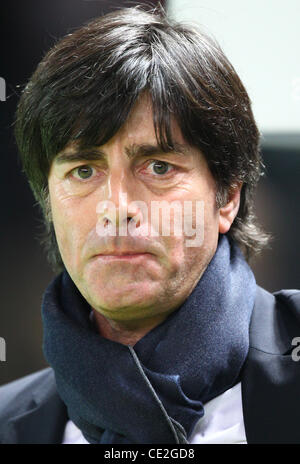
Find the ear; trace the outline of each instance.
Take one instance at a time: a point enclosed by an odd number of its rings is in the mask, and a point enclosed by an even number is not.
[[[228,232],[238,212],[240,204],[240,194],[242,186],[242,181],[234,185],[230,188],[228,198],[228,202],[224,206],[220,208],[219,213],[219,233],[224,234]]]

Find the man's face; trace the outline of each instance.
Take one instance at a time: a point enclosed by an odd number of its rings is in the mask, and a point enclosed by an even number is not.
[[[147,97],[143,97],[136,104],[127,121],[117,134],[104,145],[85,151],[78,151],[75,145],[69,145],[54,159],[49,176],[49,187],[52,216],[61,255],[67,271],[83,296],[93,308],[107,318],[116,321],[135,321],[156,317],[162,319],[180,305],[192,291],[216,251],[218,240],[220,215],[215,203],[216,186],[203,155],[197,149],[189,147],[184,140],[177,125],[173,124],[174,139],[182,152],[163,153],[158,150],[153,124],[151,103]],[[183,233],[175,235],[172,228],[174,216],[172,208],[170,234],[164,236],[160,227],[158,236],[152,235],[153,226],[150,211],[154,201],[164,201],[170,204],[176,200],[184,208],[184,202],[189,202],[193,207],[192,227],[203,228],[204,237],[200,246],[187,246],[187,240],[194,238]],[[113,225],[118,226],[119,213],[127,207],[129,219],[144,213],[135,222],[137,234],[120,235],[116,226],[117,236],[111,233]],[[204,205],[204,221],[196,225],[196,201]],[[137,204],[133,201],[143,202],[144,209]],[[144,233],[148,225],[148,236]],[[127,219],[123,224],[127,228]]]

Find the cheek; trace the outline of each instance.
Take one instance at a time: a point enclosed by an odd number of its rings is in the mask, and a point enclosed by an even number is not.
[[[168,265],[170,270],[175,273],[184,267],[186,272],[207,262],[215,252],[218,240],[218,222],[219,214],[215,204],[214,196],[212,194],[201,197],[207,199],[199,200],[198,205],[194,198],[189,205],[193,207],[186,210],[182,209],[183,213],[181,225],[186,221],[188,225],[185,230],[182,227],[182,236],[176,236],[171,232],[171,237],[163,237],[164,245],[167,250],[169,261]],[[173,232],[174,219],[174,215],[172,215],[171,226]]]
[[[80,267],[81,257],[81,251],[91,228],[95,226],[96,219],[96,215],[92,213],[93,210],[83,203],[73,199],[65,199],[61,201],[56,199],[57,200],[52,202],[52,217],[57,241],[61,255],[65,265],[70,271],[79,267]]]

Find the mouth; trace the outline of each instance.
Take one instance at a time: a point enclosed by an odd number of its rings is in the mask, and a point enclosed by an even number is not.
[[[97,254],[95,257],[105,261],[112,260],[130,260],[128,261],[146,258],[153,257],[153,253],[143,252],[125,251],[123,252],[114,252],[102,254]]]

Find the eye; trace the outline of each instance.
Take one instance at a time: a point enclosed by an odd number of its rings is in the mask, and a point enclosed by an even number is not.
[[[94,170],[95,169],[90,166],[86,165],[75,168],[71,171],[71,175],[77,179],[83,180],[91,178],[93,176]]]
[[[171,166],[168,162],[156,160],[150,163],[149,166],[152,165],[155,173],[161,175],[166,174],[168,171],[169,173],[169,167]]]

